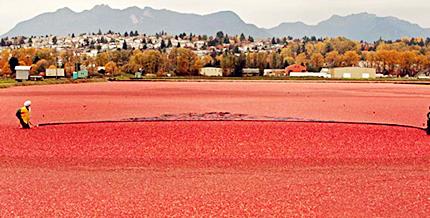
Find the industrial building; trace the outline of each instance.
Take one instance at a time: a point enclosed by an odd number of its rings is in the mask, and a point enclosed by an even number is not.
[[[338,68],[333,68],[329,69],[329,73],[331,74],[331,78],[340,79],[375,79],[376,77],[376,69],[372,68],[351,67],[342,67]]]
[[[259,76],[260,74],[260,69],[256,68],[244,68],[242,74],[243,77],[252,77]]]
[[[206,76],[222,77],[223,75],[222,69],[221,68],[209,67],[203,67],[205,68],[201,68],[200,73],[201,75]]]

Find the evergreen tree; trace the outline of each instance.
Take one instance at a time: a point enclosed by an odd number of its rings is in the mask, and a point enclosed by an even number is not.
[[[233,76],[237,77],[241,77],[243,72],[243,68],[245,68],[246,64],[246,55],[242,54],[241,53],[239,57],[235,57],[234,75]]]
[[[304,43],[306,43],[310,41],[309,37],[305,36],[302,38],[302,39]]]
[[[35,64],[40,60],[40,57],[37,55],[33,57],[32,63]]]
[[[240,53],[239,47],[238,46],[234,46],[233,52],[236,54]]]
[[[135,30],[134,34],[135,36],[139,36],[139,34],[137,30]]]
[[[224,39],[224,43],[223,41],[224,44],[229,44],[230,42],[228,35],[226,35]]]
[[[179,41],[176,47],[179,48],[182,46],[180,44]]]
[[[165,49],[166,47],[165,41],[163,40],[161,40],[160,49]]]
[[[100,39],[100,43],[104,43],[103,44],[107,43],[107,40],[102,36]]]
[[[128,48],[128,46],[125,40],[124,41],[122,47],[122,49],[127,50]]]
[[[216,40],[209,40],[208,42],[208,46],[216,46],[217,44]]]
[[[216,37],[219,39],[225,38],[224,37],[224,33],[221,31],[220,31],[216,33]]]
[[[71,38],[75,38],[75,34],[73,33],[72,32]]]
[[[170,48],[173,46],[170,38],[168,41],[167,47]]]
[[[244,34],[242,33],[240,36],[240,41],[242,42],[246,40],[246,38]]]
[[[428,36],[425,40],[425,44],[427,47],[430,43],[430,39]]]
[[[16,73],[15,68],[15,67],[19,65],[19,61],[18,58],[17,58],[13,56],[13,58],[12,56],[9,60],[9,64],[11,72],[14,74]]]
[[[96,35],[102,35],[102,32],[100,28],[98,31],[98,34]]]
[[[271,41],[271,44],[274,45],[276,44],[276,40],[274,36]]]
[[[282,39],[282,43],[285,44],[287,44],[287,37],[283,37]]]
[[[124,35],[124,37],[128,37],[129,36],[128,32],[125,32]]]
[[[2,38],[0,42],[0,46],[2,47],[6,46],[6,41]]]
[[[52,43],[55,45],[57,45],[57,41],[58,41],[56,36],[55,35],[52,39]]]
[[[248,39],[249,42],[253,43],[254,42],[254,38],[251,36],[249,36]]]

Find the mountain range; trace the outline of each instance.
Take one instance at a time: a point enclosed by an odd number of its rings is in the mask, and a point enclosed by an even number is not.
[[[53,12],[41,14],[33,18],[19,23],[1,37],[40,35],[65,35],[73,33],[83,33],[96,32],[100,29],[104,32],[111,30],[115,32],[122,32],[136,30],[142,33],[153,34],[163,31],[173,34],[186,33],[213,35],[219,31],[232,35],[237,35],[242,33],[258,38],[278,37],[291,36],[297,38],[305,36],[330,37],[343,36],[355,40],[374,41],[380,39],[393,40],[405,37],[430,37],[430,29],[423,28],[416,24],[394,17],[380,17],[374,14],[363,13],[341,16],[336,15],[315,25],[308,25],[302,22],[283,23],[273,28],[260,28],[255,25],[246,23],[235,13],[231,11],[223,11],[206,15],[201,15],[177,12],[164,9],[159,10],[148,7],[143,8],[131,7],[121,10],[112,8],[107,5],[97,5],[91,9],[80,12],[75,12],[66,7]]]

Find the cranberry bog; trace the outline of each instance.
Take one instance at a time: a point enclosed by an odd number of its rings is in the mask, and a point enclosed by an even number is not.
[[[430,138],[424,131],[428,106],[430,102],[430,87],[414,85],[322,83],[240,82],[117,82],[105,83],[18,87],[0,90],[0,216],[249,216],[371,216],[386,217],[411,215],[415,217],[430,215]],[[41,126],[28,131],[19,128],[14,113],[25,99],[32,99],[33,121]]]

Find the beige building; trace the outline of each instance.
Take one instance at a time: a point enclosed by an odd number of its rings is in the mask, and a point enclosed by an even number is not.
[[[333,68],[329,69],[329,73],[331,74],[331,78],[340,79],[375,79],[376,77],[376,69],[372,68],[349,67],[348,67],[343,67],[339,68]]]
[[[222,69],[220,68],[208,67],[204,67],[206,68],[201,68],[200,73],[201,75],[205,76],[209,76],[222,77],[223,75]]]
[[[65,72],[63,68],[59,68],[55,69],[46,69],[46,75],[44,76],[49,77],[65,77]]]

